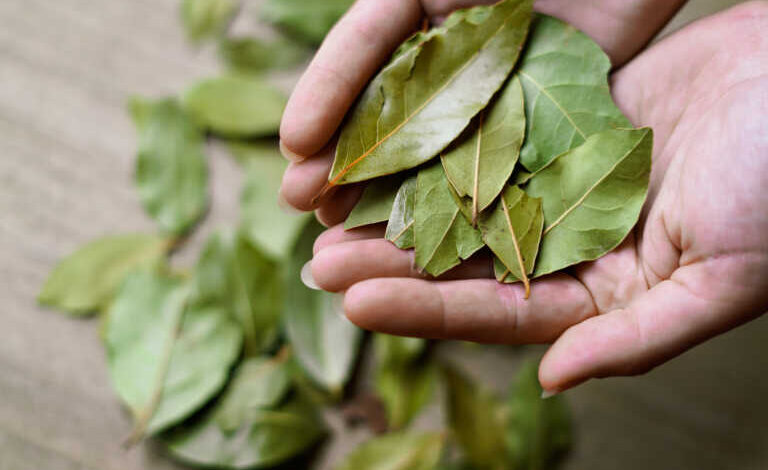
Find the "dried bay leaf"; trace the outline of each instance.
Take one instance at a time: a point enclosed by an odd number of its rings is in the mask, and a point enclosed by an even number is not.
[[[74,315],[87,315],[107,307],[109,303],[127,275],[137,269],[158,265],[171,245],[165,237],[143,234],[127,234],[101,238],[90,242],[59,262],[51,272],[38,296],[38,301],[42,304],[60,309]]]
[[[385,238],[393,243],[398,247],[402,249],[414,248],[413,226],[414,220],[415,197],[417,184],[417,178],[415,175],[407,178],[400,187],[395,197],[386,230]]]
[[[504,82],[515,64],[526,36],[531,17],[532,2],[528,0],[505,0],[493,6],[483,6],[455,12],[440,29],[427,34],[420,43],[407,43],[369,84],[348,116],[338,142],[335,161],[329,177],[329,185],[343,184],[370,179],[414,167],[436,156],[466,128],[472,118],[485,107]]]
[[[414,211],[415,263],[433,276],[438,276],[459,264],[462,259],[467,259],[484,245],[481,236],[460,213],[459,208],[454,201],[442,165],[438,162],[418,172]]]
[[[261,7],[261,15],[263,19],[278,26],[298,39],[313,45],[319,45],[325,37],[328,32],[337,21],[349,8],[355,0],[266,0]]]
[[[205,213],[208,200],[208,174],[204,153],[204,139],[201,132],[174,99],[149,101],[134,97],[129,105],[139,134],[139,144],[135,178],[140,199],[145,209],[156,221],[164,232],[176,235],[183,234]]]
[[[487,208],[502,191],[518,160],[520,150],[525,134],[525,117],[522,88],[518,78],[514,77],[504,87],[497,98],[475,119],[467,137],[441,155],[442,163],[449,181],[459,197],[468,197],[471,202],[471,220],[476,223],[479,213]]]
[[[650,171],[653,142],[653,131],[648,128],[629,130],[609,130],[590,136],[585,143],[560,157],[533,177],[525,190],[530,196],[543,199],[544,229],[534,276],[545,275],[578,263],[599,258],[620,244],[636,224],[647,194]]]
[[[609,58],[592,39],[572,26],[552,17],[538,15],[531,26],[531,34],[516,73],[520,78],[524,90],[527,121],[526,141],[521,151],[520,160],[523,166],[531,172],[537,172],[547,165],[553,158],[583,143],[588,136],[606,129],[630,127],[630,124],[613,102],[607,78],[611,66]]]
[[[185,32],[188,38],[193,41],[199,41],[206,38],[223,34],[236,13],[238,8],[238,2],[233,0],[183,0],[181,4],[181,17]]]
[[[384,435],[365,442],[350,453],[336,470],[432,470],[436,468],[442,456],[445,443],[445,438],[441,433],[435,432],[418,433],[410,432],[402,432]]]
[[[287,100],[283,93],[260,78],[233,74],[207,79],[197,83],[187,90],[183,97],[183,103],[187,111],[200,125],[216,134],[228,137],[259,137],[276,135]]]
[[[404,176],[400,175],[394,175],[387,177],[379,178],[372,181],[366,186],[360,199],[345,221],[344,228],[348,230],[367,225],[388,221],[392,212],[393,206],[399,189],[402,185]]]
[[[219,56],[223,62],[231,71],[244,74],[255,74],[270,70],[291,68],[306,60],[309,54],[307,48],[290,41],[280,39],[272,41],[267,41],[255,38],[243,37],[236,38],[225,38],[220,41],[218,47]]]

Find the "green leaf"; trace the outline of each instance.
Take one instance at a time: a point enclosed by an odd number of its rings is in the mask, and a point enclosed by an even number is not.
[[[502,262],[513,278],[524,282],[526,289],[526,296],[529,292],[528,275],[533,271],[543,228],[542,199],[532,198],[516,186],[507,186],[500,199],[492,211],[482,214],[479,223],[483,239],[486,244]]]
[[[476,222],[479,214],[489,206],[502,191],[516,164],[525,134],[525,119],[522,89],[518,78],[514,77],[508,83],[488,109],[479,115],[467,131],[467,137],[443,154],[441,158],[448,179],[458,196],[471,198],[471,221]]]
[[[507,78],[515,63],[526,36],[531,16],[532,0],[504,0],[493,6],[482,6],[454,13],[438,31],[423,36],[423,41],[415,45],[410,43],[371,82],[349,114],[340,136],[333,167],[329,179],[331,185],[361,181],[415,167],[435,157],[465,129],[475,115],[485,107]]]
[[[413,217],[415,205],[415,198],[417,183],[417,177],[414,175],[407,178],[400,187],[395,197],[386,230],[385,238],[391,241],[397,246],[402,249],[414,248],[413,229],[414,220]]]
[[[229,369],[240,353],[242,337],[239,327],[220,309],[188,304],[190,288],[180,280],[152,273],[138,272],[129,277],[118,294],[109,312],[105,335],[109,370],[114,388],[120,397],[131,410],[136,422],[133,438],[138,439],[146,433],[153,434],[179,422],[197,410],[222,388],[227,378]]]
[[[322,438],[326,431],[324,423],[316,407],[303,398],[295,396],[278,407],[271,409],[248,408],[246,403],[240,411],[243,416],[242,423],[236,430],[226,431],[222,430],[217,421],[221,408],[229,405],[220,401],[211,411],[192,421],[174,429],[162,436],[162,442],[173,457],[191,465],[228,469],[249,469],[275,466],[305,452]],[[224,396],[242,396],[247,391],[229,390]],[[231,387],[243,386],[243,382],[234,382]]]
[[[286,292],[286,301],[283,317],[286,332],[299,363],[312,379],[334,393],[340,393],[348,378],[355,361],[362,336],[362,331],[348,321],[341,310],[341,300],[339,295],[310,289],[302,283],[300,273],[305,263],[311,259],[314,240],[324,229],[321,225],[311,219],[306,226],[287,265]]]
[[[436,469],[442,455],[445,443],[444,435],[435,432],[421,433],[403,432],[390,434],[375,438],[364,443],[351,452],[336,470],[431,470]]]
[[[395,175],[387,177],[381,178],[372,181],[366,186],[360,199],[345,221],[344,228],[348,230],[367,225],[388,221],[392,212],[395,199],[404,179],[402,175]]]
[[[320,44],[328,32],[337,21],[347,10],[355,0],[266,0],[261,7],[261,15],[263,19],[282,28],[287,32],[299,39],[313,45]]]
[[[308,49],[291,41],[283,40],[265,41],[260,39],[244,37],[240,38],[224,38],[219,42],[218,53],[223,63],[232,71],[243,74],[255,74],[274,69],[284,69],[294,67],[307,59],[309,55]]]
[[[131,108],[139,133],[139,145],[135,179],[140,199],[145,209],[157,222],[164,232],[179,235],[188,230],[205,212],[208,200],[207,187],[208,176],[204,153],[204,139],[202,134],[174,99],[167,99],[151,102],[134,99]]]
[[[581,262],[596,259],[612,250],[622,242],[637,222],[647,194],[650,171],[653,142],[653,133],[650,128],[633,130],[609,130],[593,135],[581,146],[560,157],[533,177],[526,188],[528,195],[543,199],[544,229],[538,260],[533,275],[541,276]]]
[[[287,100],[283,93],[260,78],[237,75],[225,75],[219,77],[207,79],[197,83],[187,90],[183,98],[184,106],[190,114],[200,125],[216,134],[228,137],[259,137],[277,135],[283,110]]]
[[[570,417],[566,403],[562,396],[557,396],[546,399],[541,398],[542,390],[538,381],[538,368],[536,363],[526,363],[518,374],[516,384],[509,395],[509,419],[505,437],[506,446],[510,460],[516,464],[514,468],[520,470],[553,468],[558,459],[570,448],[572,439]]]
[[[247,172],[241,196],[241,209],[240,222],[242,230],[250,241],[276,260],[283,260],[290,254],[302,229],[311,215],[307,213],[292,213],[281,207],[278,198],[282,175],[287,167],[287,162],[279,153],[266,151],[263,146],[254,146],[250,144],[234,144],[229,147],[245,164]]]
[[[223,34],[236,13],[238,8],[238,2],[231,0],[183,0],[181,4],[181,17],[185,32],[188,38],[193,41],[198,41]]]
[[[160,262],[169,246],[168,240],[159,236],[140,234],[131,234],[105,237],[89,243],[59,262],[49,275],[38,297],[38,301],[42,304],[63,310],[74,315],[86,315],[107,307],[126,276],[134,270],[155,265]]]
[[[415,200],[414,221],[415,263],[433,276],[438,276],[459,264],[461,259],[467,259],[484,245],[479,232],[473,228],[465,218],[460,215],[460,211],[451,194],[444,170],[439,161],[418,172]]]
[[[447,395],[447,413],[450,429],[457,441],[467,461],[479,469],[488,469],[507,468],[504,437],[506,426],[506,422],[500,402],[487,390],[481,388],[453,369],[445,368],[444,373]]]
[[[258,165],[263,165],[269,167],[267,170],[271,176],[276,176],[287,168],[287,162],[281,154],[276,139],[268,139],[249,141],[230,141],[227,145],[229,153],[238,164],[247,169],[248,165],[253,161]],[[265,184],[268,183],[265,176]],[[276,204],[277,199],[273,198]],[[273,186],[276,186],[273,182]]]
[[[531,27],[531,35],[517,72],[523,86],[527,120],[527,135],[520,159],[525,168],[532,172],[540,171],[557,156],[583,143],[587,137],[602,130],[630,126],[629,122],[615,105],[611,97],[607,77],[611,66],[609,58],[592,39],[572,26],[549,16],[538,16]]]
[[[280,266],[268,258],[237,233],[230,231],[224,231],[212,234],[201,253],[193,278],[193,298],[195,303],[210,305],[224,310],[236,321],[240,324],[244,335],[246,354],[253,356],[261,354],[272,346],[277,338],[283,299]]]

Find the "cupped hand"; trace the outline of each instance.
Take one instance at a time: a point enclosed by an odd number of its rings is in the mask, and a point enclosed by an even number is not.
[[[642,373],[705,340],[768,311],[768,167],[768,39],[763,32],[768,28],[768,2],[750,2],[693,24],[635,58],[612,76],[614,100],[636,126],[652,126],[655,132],[654,157],[649,197],[637,228],[618,249],[603,258],[533,282],[531,299],[524,301],[522,285],[501,285],[492,280],[489,260],[474,259],[449,274],[462,280],[426,280],[414,269],[412,252],[399,250],[381,238],[380,226],[346,232],[335,226],[318,239],[312,269],[316,282],[325,289],[346,292],[345,309],[349,319],[366,328],[396,334],[505,343],[554,342],[540,365],[540,381],[547,391],[562,391],[590,378]],[[310,69],[291,100],[283,126],[284,146],[311,154],[312,144],[325,147],[338,124],[329,104],[350,102],[377,64],[361,72],[347,61],[348,71],[334,71],[321,61],[319,68]],[[323,185],[331,158],[319,156],[293,166],[284,179],[283,196],[298,207],[309,208],[314,172],[322,175],[317,189]],[[322,202],[321,216],[330,221],[341,220],[354,202],[354,189],[344,189]],[[601,42],[618,64],[623,52],[641,46],[647,38],[635,36],[635,40],[614,38],[621,47]],[[300,107],[315,100],[317,119],[325,114],[331,122],[313,123],[311,115],[297,116]],[[581,27],[600,42],[601,35],[567,14],[569,2],[563,2],[563,13],[548,11]],[[311,96],[313,87],[325,90],[322,80],[335,81],[337,95]],[[345,32],[341,23],[326,43],[342,42]],[[388,32],[400,27],[397,21],[377,26]],[[309,134],[290,130],[303,119]],[[374,1],[357,3],[358,14]],[[294,185],[303,185],[309,196],[303,197]],[[356,20],[354,10],[345,21]]]

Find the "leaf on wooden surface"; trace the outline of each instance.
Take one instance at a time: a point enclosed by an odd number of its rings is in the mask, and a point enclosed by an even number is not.
[[[208,38],[222,35],[226,30],[236,13],[238,8],[238,2],[234,0],[182,0],[180,9],[182,22],[187,38],[196,42]]]
[[[130,276],[123,285],[110,309],[105,334],[109,370],[114,388],[120,397],[131,410],[136,423],[133,438],[137,439],[146,434],[153,434],[179,422],[196,411],[221,389],[226,381],[230,368],[240,353],[242,341],[242,334],[238,325],[223,311],[217,308],[191,305],[189,301],[189,286],[179,279],[146,272],[139,272]]]
[[[231,71],[243,74],[256,74],[271,70],[287,69],[298,65],[309,58],[309,52],[306,48],[291,41],[281,40],[266,41],[257,38],[244,37],[226,38],[219,41],[218,53],[221,60]]]
[[[202,217],[207,207],[208,198],[207,187],[208,173],[204,153],[204,139],[202,133],[174,99],[151,101],[136,98],[131,101],[130,108],[139,133],[139,144],[135,178],[140,199],[145,209],[156,221],[164,232],[179,235],[185,232]]]
[[[347,230],[367,225],[388,221],[392,212],[395,199],[402,184],[404,179],[403,175],[393,175],[371,181],[365,188],[361,197],[345,221],[344,228]]]
[[[362,444],[350,453],[336,470],[432,470],[436,468],[442,456],[445,445],[445,438],[441,433],[435,432],[418,433],[412,432],[399,432],[377,437]]]
[[[531,34],[516,73],[520,78],[524,90],[527,121],[527,133],[525,143],[521,151],[520,161],[527,170],[535,172],[543,168],[555,157],[583,143],[585,139],[594,133],[608,129],[630,127],[630,124],[613,102],[607,78],[611,65],[608,57],[593,40],[573,27],[555,18],[538,15],[531,27]]]
[[[162,261],[170,244],[168,240],[160,236],[141,234],[127,234],[101,238],[90,242],[59,262],[49,275],[38,297],[40,303],[78,316],[91,314],[107,307],[125,278],[132,271],[157,265]]]
[[[224,75],[199,82],[184,92],[183,101],[185,109],[200,125],[216,134],[228,137],[259,137],[277,135],[282,114],[287,101],[283,93],[259,77],[236,75]]]
[[[466,136],[441,155],[442,163],[449,181],[459,197],[468,197],[471,202],[472,221],[475,225],[479,214],[489,206],[501,192],[509,179],[518,160],[520,150],[525,134],[525,118],[522,89],[518,78],[514,77],[504,87],[497,98],[474,120],[472,125],[465,131]]]
[[[479,222],[479,226],[484,242],[504,265],[509,274],[504,277],[505,281],[510,276],[515,279],[523,281],[526,289],[526,299],[530,293],[528,274],[533,272],[542,232],[544,219],[541,199],[529,197],[525,192],[516,186],[508,185],[502,194],[501,198],[492,210],[482,214]]]
[[[296,38],[313,45],[319,45],[332,27],[354,2],[354,0],[266,0],[261,7],[261,15],[263,19],[281,28]]]
[[[313,245],[316,238],[325,229],[312,218],[306,225],[287,264],[286,293],[283,319],[286,333],[298,361],[310,377],[316,382],[336,394],[340,393],[350,374],[356,358],[363,332],[347,320],[342,311],[340,295],[309,289],[301,280],[300,272],[305,263],[312,258]]]
[[[452,196],[443,168],[439,161],[418,172],[415,198],[414,219],[415,263],[433,276],[438,276],[459,264],[462,259],[467,259],[484,245],[479,232],[462,216]]]
[[[415,198],[417,182],[417,177],[414,175],[409,177],[403,182],[398,191],[394,200],[386,230],[385,238],[393,243],[398,247],[402,249],[414,248],[413,226],[414,222],[413,216],[415,205]]]
[[[329,176],[329,185],[350,183],[365,180],[415,167],[436,156],[466,128],[472,118],[485,107],[507,78],[517,60],[531,20],[532,0],[504,0],[493,6],[482,6],[456,12],[438,30],[423,36],[424,40],[416,43],[409,42],[371,82],[349,114],[340,135],[333,167]]]
[[[545,275],[584,261],[597,259],[612,250],[622,242],[636,224],[647,194],[650,173],[653,142],[653,131],[648,128],[630,130],[609,130],[590,136],[585,143],[560,157],[533,177],[525,190],[530,196],[543,199],[544,229],[534,276]]]

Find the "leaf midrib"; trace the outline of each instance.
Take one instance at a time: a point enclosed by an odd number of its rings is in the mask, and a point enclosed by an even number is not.
[[[543,85],[542,85],[530,75],[522,71],[519,71],[520,76],[525,78],[532,82],[540,92],[540,93],[545,95],[556,106],[571,124],[578,134],[586,141],[587,136],[582,130],[576,123],[573,118],[567,110],[549,93]]]

